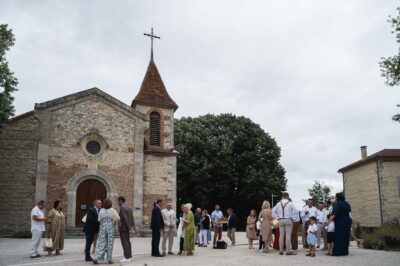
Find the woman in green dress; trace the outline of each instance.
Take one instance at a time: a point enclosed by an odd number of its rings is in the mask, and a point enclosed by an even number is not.
[[[184,221],[185,226],[184,227],[184,250],[188,256],[192,256],[193,254],[194,249],[195,245],[195,233],[196,235],[194,220],[194,216],[191,210],[192,206],[192,204],[188,203],[186,204],[185,205],[185,211],[186,217]]]

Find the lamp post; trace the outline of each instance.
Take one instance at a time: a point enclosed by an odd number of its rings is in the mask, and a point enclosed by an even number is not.
[[[271,199],[271,203],[272,209],[274,206],[274,197],[278,197],[280,195],[274,195],[272,192]]]

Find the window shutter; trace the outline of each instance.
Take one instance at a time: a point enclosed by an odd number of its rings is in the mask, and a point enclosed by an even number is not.
[[[156,146],[160,146],[160,114],[156,112],[152,112],[150,115],[150,145]]]

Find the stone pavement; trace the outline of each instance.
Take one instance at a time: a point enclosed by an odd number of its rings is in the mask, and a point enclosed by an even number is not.
[[[321,266],[330,265],[363,265],[361,266],[378,265],[382,266],[391,265],[400,265],[400,252],[391,252],[368,250],[357,248],[356,243],[351,243],[350,251],[350,255],[345,257],[335,257],[325,256],[325,251],[317,251],[317,256],[313,258],[305,257],[306,251],[302,248],[297,256],[280,256],[277,251],[273,251],[269,254],[260,253],[256,250],[249,250],[247,244],[244,233],[237,232],[238,245],[234,247],[230,247],[226,250],[215,250],[210,247],[204,248],[196,248],[193,257],[172,255],[162,258],[155,258],[150,256],[151,238],[133,238],[133,262],[124,265],[150,266],[163,265],[180,266],[213,265],[219,266],[274,265],[284,266],[287,265],[306,266],[315,265]],[[65,239],[65,249],[62,256],[43,257],[36,259],[29,259],[30,239],[22,239],[0,238],[0,265],[43,265],[47,266],[56,265],[68,266],[93,265],[92,263],[88,263],[83,260],[84,239]],[[119,239],[115,239],[114,250],[113,255],[114,265],[122,265],[118,262],[122,257],[122,248]],[[178,241],[175,237],[174,251],[178,250]],[[227,240],[225,231],[223,239]],[[254,247],[258,247],[258,243],[255,243]]]

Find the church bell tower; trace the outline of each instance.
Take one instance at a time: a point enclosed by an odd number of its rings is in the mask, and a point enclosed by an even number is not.
[[[143,34],[151,38],[151,55],[149,64],[138,94],[136,96],[132,102],[131,107],[145,115],[148,121],[148,125],[144,133],[143,158],[143,224],[145,225],[150,222],[150,219],[153,203],[159,198],[170,201],[176,207],[176,157],[177,153],[174,149],[174,112],[177,110],[178,106],[168,93],[154,61],[153,50],[153,38],[160,39],[160,37],[153,35],[153,28],[150,34]]]

